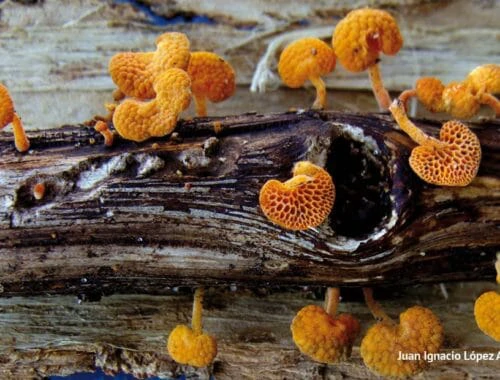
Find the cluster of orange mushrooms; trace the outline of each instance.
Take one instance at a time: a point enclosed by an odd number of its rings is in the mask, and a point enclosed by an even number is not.
[[[415,89],[408,89],[393,101],[384,87],[379,69],[380,53],[395,55],[404,44],[396,20],[386,11],[364,8],[349,13],[334,29],[331,47],[322,40],[308,37],[294,41],[282,51],[278,66],[279,74],[286,85],[293,88],[301,87],[308,79],[317,90],[312,109],[324,109],[326,105],[326,89],[322,77],[333,71],[337,60],[349,71],[358,72],[368,70],[374,94],[381,108],[390,110],[399,127],[419,145],[413,149],[409,161],[411,167],[420,178],[431,184],[446,186],[466,186],[475,178],[481,158],[481,149],[478,137],[463,123],[454,119],[444,124],[438,138],[427,135],[412,123],[405,112],[408,100],[415,96],[430,112],[446,112],[457,118],[469,118],[477,112],[481,104],[489,105],[500,117],[500,102],[494,95],[500,92],[500,65],[489,64],[476,68],[462,81],[444,85],[436,78],[420,78]],[[149,52],[125,52],[114,55],[109,64],[109,72],[118,89],[114,93],[115,103],[106,105],[111,114],[97,119],[95,129],[104,135],[106,145],[112,145],[114,133],[108,128],[110,121],[121,138],[138,142],[171,134],[181,114],[195,98],[197,116],[207,115],[206,101],[219,102],[231,96],[235,90],[235,72],[225,60],[212,52],[191,52],[188,38],[183,33],[165,33],[156,38],[156,50]],[[361,342],[360,353],[366,365],[377,374],[384,376],[403,377],[417,373],[428,364],[423,360],[398,360],[398,353],[434,353],[440,350],[445,335],[439,320],[430,309],[419,306],[411,307],[401,314],[398,323],[392,320],[373,298],[372,289],[364,288],[364,294],[367,305],[378,322],[370,328]],[[335,198],[335,184],[326,170],[308,161],[301,161],[294,165],[291,179],[284,182],[269,180],[260,189],[259,203],[264,215],[272,222],[285,229],[297,231],[314,228],[322,224],[333,209]],[[307,305],[298,312],[291,325],[293,339],[300,351],[318,362],[336,363],[349,357],[354,342],[360,330],[359,322],[350,314],[336,314],[341,295],[338,288],[328,288],[325,307]],[[198,367],[208,366],[217,355],[217,341],[202,331],[203,288],[198,288],[195,292],[191,327],[179,324],[169,335],[167,346],[169,354],[177,362]],[[488,292],[477,299],[474,310],[479,329],[500,342],[500,293]],[[24,152],[29,149],[29,143],[7,89],[0,84],[0,128],[12,123],[17,151]],[[44,189],[39,188],[34,191],[37,199],[43,197]],[[500,284],[500,258],[496,267]]]

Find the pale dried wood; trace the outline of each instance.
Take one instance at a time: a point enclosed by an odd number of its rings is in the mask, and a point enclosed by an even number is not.
[[[219,288],[209,290],[205,302],[204,329],[218,338],[219,353],[213,366],[207,371],[177,365],[168,356],[165,349],[166,337],[176,324],[189,323],[192,297],[188,292],[166,296],[134,296],[128,295],[105,297],[98,302],[79,303],[75,297],[0,298],[0,319],[2,323],[2,334],[0,338],[0,377],[6,380],[24,378],[40,379],[48,375],[87,371],[100,367],[109,372],[125,371],[139,377],[152,376],[170,377],[183,373],[194,378],[206,379],[211,372],[217,379],[336,379],[340,378],[361,379],[377,379],[365,368],[359,354],[360,339],[375,321],[360,299],[361,291],[345,294],[339,311],[352,313],[361,320],[362,331],[355,343],[352,358],[337,365],[324,365],[313,362],[299,352],[292,342],[289,328],[292,318],[299,309],[308,304],[321,304],[320,294],[312,291],[292,292],[260,290],[255,293],[243,290],[230,291]],[[438,286],[428,286],[388,291],[381,301],[389,314],[396,316],[409,306],[419,303],[431,308],[443,322],[447,338],[442,352],[499,352],[498,344],[480,332],[473,321],[473,298],[492,285],[485,283],[477,283],[449,289],[449,298],[444,300]],[[418,378],[426,379],[491,378],[500,371],[500,361],[481,361],[477,363],[462,360],[435,363]]]
[[[102,102],[109,100],[113,85],[107,72],[107,63],[110,57],[118,51],[135,50],[153,50],[155,37],[163,31],[174,30],[185,32],[191,38],[193,50],[206,49],[213,50],[225,56],[236,68],[238,85],[248,87],[257,63],[271,40],[289,31],[335,24],[350,8],[360,6],[360,1],[349,5],[345,2],[308,2],[299,7],[293,2],[243,2],[236,7],[213,2],[177,1],[153,7],[159,15],[186,14],[200,14],[218,20],[217,24],[182,24],[157,27],[150,25],[146,16],[127,5],[86,0],[77,2],[48,0],[28,6],[8,1],[2,2],[0,25],[0,54],[2,58],[0,69],[0,82],[4,83],[12,90],[18,111],[29,129],[53,127],[65,123],[77,123],[102,110]],[[382,66],[386,87],[398,91],[412,86],[418,77],[424,75],[436,75],[446,82],[463,78],[469,70],[480,64],[489,62],[500,56],[498,19],[500,15],[499,2],[472,2],[462,0],[443,3],[422,1],[403,2],[378,1],[374,5],[389,9],[398,17],[406,40],[404,49],[395,57],[384,57]],[[366,73],[354,75],[338,67],[327,81],[328,87],[338,89],[370,89]],[[298,25],[297,20],[309,19],[310,25]],[[368,111],[364,102],[360,100],[359,109]],[[240,26],[246,24],[255,25],[251,31]],[[242,98],[240,108],[246,104]]]

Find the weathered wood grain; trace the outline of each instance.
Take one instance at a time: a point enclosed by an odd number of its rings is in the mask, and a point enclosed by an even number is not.
[[[229,7],[225,2],[170,1],[162,4],[153,3],[152,9],[160,16],[171,17],[175,15],[202,15],[214,20],[214,24],[179,24],[160,26],[152,25],[147,16],[128,5],[88,0],[76,2],[47,0],[30,5],[7,1],[1,2],[0,35],[0,81],[8,86],[13,93],[17,109],[29,129],[54,127],[66,123],[74,124],[102,111],[102,104],[111,99],[112,83],[107,72],[108,59],[116,52],[130,50],[153,50],[155,37],[163,31],[174,30],[185,32],[192,42],[192,50],[209,49],[223,55],[236,68],[238,84],[243,88],[248,88],[258,61],[271,41],[289,32],[320,27],[332,28],[349,9],[368,4],[364,2],[322,2],[309,1],[300,6],[292,2],[243,1]],[[473,2],[460,0],[447,2],[412,1],[407,2],[381,1],[369,3],[392,11],[399,20],[405,39],[405,46],[396,57],[383,57],[382,69],[386,86],[393,91],[400,91],[412,86],[417,78],[424,75],[437,75],[444,81],[460,80],[476,65],[498,60],[500,53],[498,19],[500,15],[499,2]],[[352,102],[352,96],[344,97],[340,89],[369,89],[368,75],[347,73],[340,65],[327,80],[328,88],[335,88],[334,102],[349,101],[350,107],[357,105],[355,110],[370,111],[371,100],[366,104],[364,95]],[[230,111],[233,104],[243,109],[248,103],[248,97],[236,98],[218,114],[235,113]],[[264,108],[258,108],[257,112],[267,112]],[[330,39],[330,31],[324,37]]]
[[[234,282],[249,285],[269,283],[278,284],[364,285],[452,280],[470,280],[493,276],[493,263],[500,244],[498,232],[500,199],[498,123],[493,122],[475,127],[483,148],[483,161],[477,178],[466,188],[443,188],[425,185],[410,170],[407,159],[412,143],[394,127],[389,115],[364,115],[329,112],[292,112],[284,114],[245,115],[216,119],[198,119],[180,124],[177,139],[159,139],[157,150],[148,142],[138,144],[120,140],[111,148],[103,147],[101,138],[90,127],[67,127],[32,135],[32,149],[29,154],[18,155],[5,133],[0,140],[2,158],[0,177],[0,279],[5,295],[73,292],[81,286],[80,278],[88,278],[100,292],[146,291],[162,285],[230,283]],[[331,216],[320,228],[299,232],[286,231],[269,222],[258,208],[258,191],[269,178],[287,179],[294,162],[307,159],[327,168],[336,182],[337,200]],[[33,199],[32,188],[36,182],[44,182],[48,193],[40,202]],[[436,134],[436,125],[426,122],[427,131]],[[215,120],[221,123],[219,135],[214,132]]]
[[[0,318],[2,325],[0,340],[0,377],[7,380],[25,378],[39,379],[52,374],[67,374],[77,371],[90,371],[100,367],[109,372],[125,371],[138,377],[157,376],[169,378],[182,373],[191,378],[206,379],[211,372],[217,379],[369,379],[377,378],[364,367],[358,351],[361,338],[374,321],[368,310],[360,300],[362,291],[343,292],[344,299],[340,306],[340,311],[353,313],[361,321],[362,331],[355,343],[352,358],[337,365],[322,365],[311,361],[298,351],[291,340],[290,323],[296,312],[308,303],[321,304],[321,291],[285,292],[278,289],[242,290],[232,291],[219,288],[207,291],[204,328],[219,339],[219,352],[214,364],[208,371],[177,365],[166,354],[165,345],[166,337],[176,324],[189,322],[192,296],[183,289],[180,293],[163,296],[117,295],[103,298],[98,302],[79,303],[75,297],[0,298]],[[376,292],[390,315],[396,316],[409,306],[421,304],[431,308],[443,322],[446,336],[443,352],[499,352],[498,344],[480,332],[473,322],[473,300],[483,290],[492,287],[486,283],[476,283],[448,289],[448,298],[444,299],[438,285]],[[481,361],[477,363],[463,360],[432,363],[430,368],[417,378],[433,379],[437,378],[452,379],[465,378],[478,379],[493,378],[500,369],[500,361]]]

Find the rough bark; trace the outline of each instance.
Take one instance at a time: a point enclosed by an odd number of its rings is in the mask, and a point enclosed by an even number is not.
[[[492,122],[473,127],[482,143],[483,158],[478,177],[466,188],[445,188],[423,184],[412,172],[407,162],[409,152],[414,145],[405,135],[397,131],[388,115],[363,115],[328,112],[292,112],[284,114],[262,115],[251,114],[219,119],[198,119],[180,124],[177,139],[159,139],[156,150],[151,141],[139,144],[118,140],[112,148],[103,147],[101,136],[85,126],[69,126],[32,135],[32,151],[24,155],[16,153],[9,138],[5,133],[0,141],[2,160],[0,178],[0,281],[5,295],[76,292],[83,288],[105,294],[111,291],[161,293],[164,286],[234,283],[249,285],[271,284],[365,285],[482,279],[493,275],[494,254],[500,249],[498,232],[500,200],[498,123]],[[268,178],[287,179],[294,163],[304,158],[325,166],[332,175],[337,187],[336,205],[328,220],[319,228],[301,232],[286,231],[266,220],[258,205],[258,191]],[[47,195],[40,202],[34,199],[31,188],[38,182],[46,183]],[[428,132],[436,134],[436,124],[420,122]]]

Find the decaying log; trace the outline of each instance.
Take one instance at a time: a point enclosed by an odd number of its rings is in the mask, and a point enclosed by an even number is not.
[[[0,199],[0,279],[4,295],[48,293],[74,293],[83,290],[100,293],[123,292],[162,293],[167,286],[233,283],[249,285],[273,284],[366,285],[493,278],[495,253],[500,249],[500,195],[498,122],[490,122],[473,126],[482,144],[483,158],[478,177],[466,188],[444,188],[423,184],[412,172],[407,163],[409,153],[414,144],[394,126],[389,115],[366,115],[329,112],[290,112],[283,114],[260,115],[252,114],[215,119],[198,119],[180,123],[176,138],[160,139],[140,144],[119,140],[110,149],[104,146],[100,135],[86,126],[68,126],[31,135],[32,151],[24,155],[15,152],[9,134],[1,134]],[[332,175],[337,187],[336,205],[329,219],[319,228],[301,232],[286,231],[267,221],[258,207],[258,191],[268,178],[287,179],[294,163],[304,158],[325,166]],[[35,200],[31,188],[38,182],[45,183],[47,190],[44,199]],[[429,132],[435,134],[438,126],[431,121],[419,122]]]

